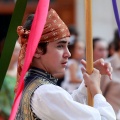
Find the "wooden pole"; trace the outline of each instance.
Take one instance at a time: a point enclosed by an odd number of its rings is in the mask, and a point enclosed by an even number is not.
[[[85,0],[85,7],[86,21],[86,63],[87,61],[86,69],[88,74],[91,74],[93,70],[93,47],[92,32],[92,0]],[[88,105],[93,106],[93,99],[89,89],[87,90],[88,92]]]

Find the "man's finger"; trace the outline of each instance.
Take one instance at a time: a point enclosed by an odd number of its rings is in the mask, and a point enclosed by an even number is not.
[[[100,62],[103,66],[105,62],[103,58],[99,59],[98,62]]]
[[[99,64],[104,65],[105,62],[103,58],[99,59],[94,62],[94,67],[97,65],[101,65]]]
[[[81,68],[82,74],[86,73],[85,67],[84,69],[83,67]]]
[[[108,71],[112,72],[112,70],[111,63],[105,63],[105,67],[109,70]]]
[[[81,61],[82,65],[86,68],[86,62],[83,58]]]

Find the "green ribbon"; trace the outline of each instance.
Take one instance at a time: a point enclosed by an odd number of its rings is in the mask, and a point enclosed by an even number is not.
[[[6,73],[7,70],[10,62],[11,58],[15,45],[16,41],[18,36],[16,31],[18,24],[19,26],[22,22],[23,16],[26,8],[27,2],[27,0],[17,0],[16,3],[13,14],[11,20],[7,34],[3,50],[1,55],[0,62],[0,89],[1,89]]]

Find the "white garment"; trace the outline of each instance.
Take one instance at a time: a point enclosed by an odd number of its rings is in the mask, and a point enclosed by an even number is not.
[[[80,85],[80,83],[70,83],[71,77],[70,78],[70,73],[69,66],[75,63],[76,63],[76,61],[72,59],[69,59],[68,62],[67,67],[65,73],[64,80],[62,84],[61,83],[61,87],[71,94],[73,91],[77,89]],[[81,79],[82,81],[83,79],[83,77],[81,69],[83,66],[84,65],[80,64],[78,66],[78,71],[77,69],[76,74],[77,78]]]
[[[43,120],[116,120],[114,111],[113,110],[111,106],[100,93],[94,96],[94,107],[91,107],[87,105],[85,105],[86,101],[86,88],[84,87],[84,83],[82,83],[78,89],[73,92],[72,97],[70,94],[60,87],[56,86],[52,84],[46,84],[39,87],[35,91],[32,98],[31,103],[32,109],[33,111],[38,117],[39,118]]]
[[[117,120],[120,120],[120,109],[117,115]]]

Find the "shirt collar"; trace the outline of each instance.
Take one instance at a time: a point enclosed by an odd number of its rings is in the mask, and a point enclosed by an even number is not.
[[[29,75],[33,75],[33,74],[39,77],[48,78],[44,80],[49,80],[51,82],[56,85],[58,80],[57,78],[53,77],[53,76],[42,69],[34,67],[31,67],[28,72],[27,74]]]

